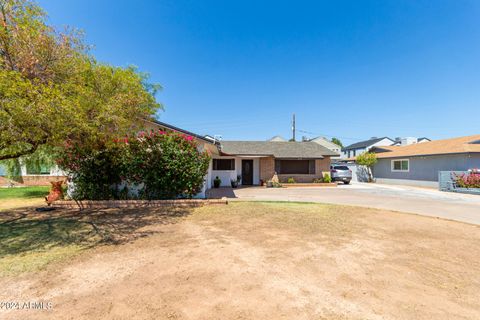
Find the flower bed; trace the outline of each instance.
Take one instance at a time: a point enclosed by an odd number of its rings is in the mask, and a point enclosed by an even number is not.
[[[454,187],[453,187],[452,191],[462,193],[472,194],[476,194],[480,195],[480,172],[477,168],[461,174],[452,173],[451,177],[453,182]]]
[[[282,184],[282,187],[290,188],[291,187],[337,187],[338,184],[336,183],[325,183],[321,182],[323,183],[286,183]]]
[[[225,199],[210,199],[206,200],[202,199],[179,199],[177,200],[97,200],[99,201],[85,200],[78,201],[70,200],[62,200],[56,201],[52,204],[55,207],[71,209],[81,209],[79,210],[88,209],[113,208],[129,208],[152,207],[198,207],[206,205],[225,205],[229,202]]]

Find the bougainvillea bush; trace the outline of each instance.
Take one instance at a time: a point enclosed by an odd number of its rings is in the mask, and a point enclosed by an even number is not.
[[[68,172],[74,185],[72,198],[94,200],[139,198],[144,199],[172,199],[180,197],[191,198],[201,190],[208,168],[210,158],[207,152],[200,152],[193,138],[187,135],[156,130],[148,132],[141,132],[137,136],[117,139],[113,145],[96,150],[86,150],[78,146],[67,145],[61,154],[57,162],[60,167]],[[134,186],[139,190],[135,193],[129,192]]]
[[[480,188],[480,172],[478,171],[472,171],[472,172],[459,175],[458,175],[454,177],[456,182],[457,186],[463,188]]]

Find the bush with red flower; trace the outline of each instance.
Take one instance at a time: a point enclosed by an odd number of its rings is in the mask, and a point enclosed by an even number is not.
[[[459,175],[454,175],[454,179],[458,187],[463,188],[480,188],[480,171],[476,170],[472,170],[471,172]]]
[[[70,145],[65,147],[58,161],[59,166],[70,174],[74,185],[73,199],[127,199],[131,198],[150,199],[172,199],[180,197],[191,198],[201,190],[208,168],[210,158],[207,153],[199,151],[193,137],[187,135],[156,130],[158,131],[141,132],[135,137],[126,137],[117,139],[113,145],[96,150],[82,148]],[[133,190],[138,190],[138,192],[128,192]]]

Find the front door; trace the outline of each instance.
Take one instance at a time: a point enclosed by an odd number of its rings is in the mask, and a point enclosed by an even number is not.
[[[253,185],[253,160],[242,160],[242,185]]]

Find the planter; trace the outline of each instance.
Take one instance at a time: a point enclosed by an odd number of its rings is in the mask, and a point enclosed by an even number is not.
[[[470,194],[479,195],[480,195],[480,188],[460,188],[456,187],[458,188],[453,189],[453,191],[460,193]]]
[[[299,187],[337,187],[338,184],[333,182],[331,183],[325,183],[321,182],[323,183],[291,183],[283,184],[284,187],[289,188],[294,187],[292,188]]]
[[[72,209],[89,209],[112,208],[123,208],[158,207],[185,207],[189,208],[198,207],[206,205],[224,205],[229,204],[225,197],[224,199],[187,199],[165,200],[83,200],[79,201],[69,200],[62,200],[56,201],[51,205],[54,207]]]

